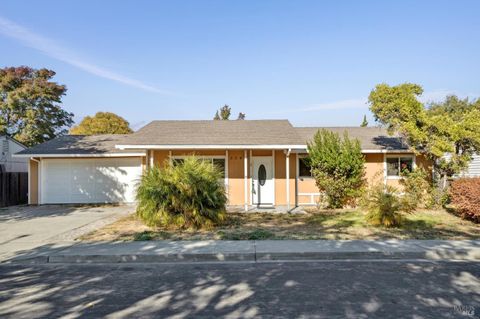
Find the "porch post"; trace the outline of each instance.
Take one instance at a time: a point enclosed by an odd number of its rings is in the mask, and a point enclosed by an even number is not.
[[[247,150],[244,150],[244,210],[247,211],[248,211],[248,169]]]
[[[289,166],[290,160],[290,150],[287,150],[286,155],[286,188],[287,206],[287,211],[291,210],[290,209],[290,187],[289,183],[290,177],[290,170]]]
[[[147,149],[146,152],[145,167],[147,171],[150,167],[150,150]]]

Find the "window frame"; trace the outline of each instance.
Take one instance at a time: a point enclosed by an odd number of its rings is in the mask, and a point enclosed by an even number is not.
[[[308,154],[298,154],[297,157],[297,172],[298,178],[303,180],[304,179],[314,179],[314,178],[311,172],[309,176],[304,176],[300,175],[300,162],[302,158],[304,158],[308,157]]]
[[[398,180],[404,178],[401,176],[400,167],[400,160],[403,158],[407,158],[412,160],[412,170],[416,168],[416,159],[415,155],[408,154],[402,154],[388,155],[388,153],[385,157],[384,162],[384,172],[386,179],[393,180]],[[398,163],[399,171],[398,175],[388,175],[388,163],[387,159],[391,159],[392,158],[396,158]]]

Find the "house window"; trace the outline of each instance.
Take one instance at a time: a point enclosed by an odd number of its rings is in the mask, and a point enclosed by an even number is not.
[[[411,172],[413,168],[413,157],[389,157],[386,159],[387,167],[387,177],[400,177],[402,173],[407,172]]]
[[[308,177],[312,177],[311,168],[310,164],[308,162],[307,158],[303,157],[299,157],[299,177],[303,178]]]
[[[184,160],[185,159],[178,158],[174,158],[173,160],[172,158],[172,162],[173,166],[176,166],[180,164],[183,164]]]

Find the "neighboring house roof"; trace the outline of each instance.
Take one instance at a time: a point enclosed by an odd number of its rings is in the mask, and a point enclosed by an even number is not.
[[[347,131],[349,138],[357,138],[360,142],[362,150],[377,150],[400,151],[404,151],[408,150],[408,146],[403,143],[401,138],[397,136],[389,136],[385,128],[377,127],[296,127],[295,130],[303,142],[303,143],[310,142],[317,131],[321,129],[325,129],[337,133],[342,136]]]
[[[5,137],[6,139],[11,141],[15,143],[21,147],[26,148],[28,147],[26,146],[20,142],[18,141],[14,138],[4,134],[0,134],[0,137]]]
[[[105,135],[94,135],[90,136],[80,135],[66,135],[58,137],[44,143],[32,147],[15,154],[18,156],[35,156],[39,155],[43,156],[54,155],[76,155],[80,156],[83,155],[88,156],[95,155],[118,154],[124,154],[131,153],[131,151],[125,151],[117,149],[115,146],[117,144],[127,136],[126,134],[109,134]]]
[[[229,121],[215,120],[207,120],[203,121],[153,121],[138,131],[125,138],[122,142],[120,146],[145,145],[162,145],[166,146],[173,145],[177,146],[226,145],[302,145],[293,127],[288,120],[233,120]]]

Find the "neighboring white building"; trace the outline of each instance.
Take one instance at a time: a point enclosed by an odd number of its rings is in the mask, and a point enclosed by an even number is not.
[[[479,177],[480,175],[480,155],[476,154],[477,155],[473,155],[472,161],[470,163],[467,169],[464,173],[460,174],[460,176],[467,177]]]
[[[0,172],[28,172],[28,159],[24,158],[12,157],[12,155],[16,153],[26,149],[27,147],[22,144],[14,139],[5,135],[0,135]]]

